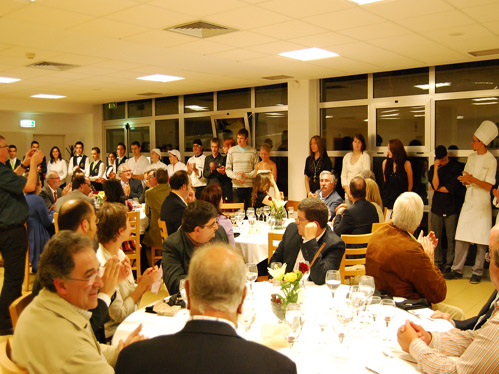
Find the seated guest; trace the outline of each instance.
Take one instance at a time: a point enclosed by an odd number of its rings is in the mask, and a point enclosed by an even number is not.
[[[44,201],[46,207],[49,210],[54,206],[58,198],[62,197],[62,189],[60,188],[61,180],[57,172],[51,171],[47,173],[45,186],[41,190],[39,195]]]
[[[374,277],[376,289],[386,293],[390,296],[404,297],[408,299],[415,299],[426,298],[429,302],[434,304],[442,302],[446,296],[446,283],[440,271],[434,264],[434,250],[437,240],[432,232],[425,238],[421,232],[418,241],[413,235],[420,223],[423,216],[424,205],[420,196],[412,192],[405,192],[398,197],[393,207],[392,223],[385,225],[373,234],[368,244],[366,256],[366,274]]]
[[[136,198],[139,199],[143,192],[143,187],[141,181],[132,177],[132,171],[126,162],[118,167],[118,175],[120,179],[123,190],[127,199],[132,199]]]
[[[133,210],[132,204],[126,200],[126,196],[124,192],[120,181],[115,179],[110,179],[103,182],[103,190],[105,194],[105,198],[106,202],[113,203],[119,203],[127,206],[128,212]]]
[[[29,209],[29,216],[27,222],[29,249],[29,259],[34,273],[36,273],[40,256],[46,243],[50,238],[49,230],[53,227],[53,216],[54,210],[48,211],[43,200],[39,195],[42,188],[41,181],[37,174],[38,181],[35,191],[26,194],[26,199]]]
[[[179,230],[170,235],[163,243],[162,257],[163,277],[164,282],[170,294],[178,293],[179,289],[179,284],[180,280],[186,277],[189,269],[190,260],[194,252],[198,247],[211,241],[216,242],[222,241],[227,243],[228,239],[224,229],[217,224],[217,210],[213,205],[204,201],[194,201],[187,206],[184,212],[182,220],[182,225]]]
[[[116,368],[116,374],[151,374],[166,371],[173,373],[222,373],[226,374],[285,373],[289,374],[296,373],[296,365],[290,359],[275,351],[262,345],[242,339],[237,333],[238,314],[242,313],[244,300],[246,295],[246,269],[242,258],[229,247],[218,244],[197,249],[192,259],[186,283],[186,290],[191,318],[180,332],[173,335],[159,336],[150,340],[133,344],[121,353]]]
[[[97,307],[97,295],[102,283],[99,269],[100,265],[90,240],[83,235],[67,231],[62,231],[54,236],[47,244],[41,258],[38,274],[42,289],[20,316],[15,331],[12,348],[12,357],[14,362],[31,373],[55,373],[63,371],[70,373],[115,373],[113,368],[122,345],[113,346],[96,343],[89,321],[91,314],[89,310]],[[138,339],[139,328],[131,333],[124,344],[125,346]]]
[[[316,198],[306,198],[299,203],[298,208],[298,216],[295,223],[289,224],[279,245],[269,262],[277,262],[286,263],[288,271],[297,270],[300,262],[308,261],[311,265],[310,272],[310,279],[316,284],[321,285],[325,283],[325,275],[328,270],[338,270],[345,250],[345,243],[331,229],[327,223],[328,215],[328,210],[326,204],[322,201]],[[322,252],[317,253],[322,247]]]
[[[225,231],[231,246],[235,246],[235,241],[232,224],[229,218],[222,213],[221,208],[223,201],[223,192],[221,187],[217,184],[213,184],[205,188],[201,193],[200,199],[207,202],[211,203],[217,210],[217,224],[222,227],[223,227]]]
[[[334,231],[337,235],[341,236],[343,234],[366,234],[372,232],[372,224],[379,222],[378,215],[375,206],[366,200],[366,182],[362,177],[358,176],[351,179],[347,193],[352,204],[348,209],[345,204],[340,205],[333,223]]]
[[[170,183],[171,193],[166,198],[162,204],[160,218],[167,223],[166,224],[168,234],[170,235],[176,232],[182,223],[182,217],[187,204],[186,202],[191,191],[191,181],[186,171],[182,170],[177,172],[172,176],[170,178]]]
[[[491,317],[481,327],[464,331],[455,329],[442,333],[425,331],[422,327],[408,321],[400,327],[397,336],[401,348],[417,360],[419,370],[428,373],[499,373],[499,316],[498,312],[499,304],[495,301]],[[495,225],[491,231],[489,244],[490,252],[490,277],[495,289],[499,291],[499,226]]]
[[[332,220],[336,214],[336,207],[340,205],[343,201],[339,194],[335,190],[336,177],[329,171],[325,170],[320,173],[320,189],[313,193],[309,193],[309,197],[315,197],[320,199],[326,204],[329,209],[331,215],[330,219]]]
[[[263,207],[265,205],[272,206],[271,200],[281,200],[281,195],[278,188],[273,176],[271,172],[266,171],[258,173],[255,179],[253,186],[252,193],[251,197],[252,205],[255,209]],[[269,196],[270,188],[273,187],[273,196]]]
[[[160,219],[161,207],[163,203],[171,191],[169,183],[168,174],[165,169],[149,170],[148,177],[150,184],[157,183],[145,192],[145,206],[144,210],[146,215],[149,219],[149,227],[145,234],[143,242],[150,247],[162,247],[162,241],[160,231],[158,224],[158,219]]]
[[[130,223],[126,213],[126,208],[122,205],[114,203],[105,203],[97,213],[98,222],[97,227],[97,235],[99,242],[99,248],[97,251],[97,257],[102,267],[111,257],[116,256],[119,262],[128,263],[128,259],[121,249],[122,243],[130,237],[131,231]],[[115,299],[110,303],[109,310],[110,321],[105,324],[105,332],[106,338],[111,337],[119,324],[129,315],[136,310],[143,294],[149,289],[159,276],[159,270],[155,267],[146,270],[139,279],[138,284],[136,284],[130,270],[127,277],[118,286],[116,290]]]
[[[383,212],[383,206],[379,188],[377,184],[374,179],[370,178],[364,178],[366,183],[366,200],[375,206],[378,214],[379,222],[381,223],[385,221],[385,218]]]
[[[59,198],[56,203],[56,212],[58,212],[63,204],[67,201],[77,199],[83,199],[88,201],[93,204],[93,199],[89,196],[92,191],[90,182],[83,174],[79,174],[74,176],[70,185],[71,191],[65,195]]]

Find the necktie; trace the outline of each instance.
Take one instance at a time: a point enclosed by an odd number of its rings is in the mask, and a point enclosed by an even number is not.
[[[11,167],[14,171],[15,167],[15,161],[13,160],[11,160]]]
[[[57,191],[54,191],[54,202],[58,201],[57,200]]]

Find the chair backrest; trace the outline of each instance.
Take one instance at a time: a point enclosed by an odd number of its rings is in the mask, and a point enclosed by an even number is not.
[[[137,279],[141,275],[140,252],[140,212],[138,211],[127,212],[127,213],[131,227],[132,228],[130,237],[126,240],[134,242],[135,251],[132,253],[125,253],[130,260],[131,269],[136,271],[137,275]]]
[[[341,235],[341,239],[345,242],[346,248],[340,266],[340,271],[343,284],[346,277],[353,277],[357,275],[365,275],[365,269],[367,246],[370,239],[373,233],[368,234],[352,235]],[[360,269],[351,269],[347,267],[357,265],[365,265]],[[355,256],[360,258],[345,258],[350,255],[357,255]],[[349,245],[355,245],[356,248],[349,248]]]
[[[168,237],[167,227],[166,226],[166,222],[160,219],[158,219],[158,224],[160,231],[161,237],[163,241]]]
[[[231,212],[237,211],[241,209],[245,210],[244,209],[244,203],[222,203],[221,207],[221,211],[224,212],[224,211]]]
[[[29,292],[25,294],[14,300],[9,307],[9,312],[10,314],[13,327],[15,329],[18,319],[23,310],[27,307],[32,300],[33,298],[32,292]]]
[[[297,211],[298,205],[300,201],[298,201],[288,200],[286,204],[286,208],[289,209],[289,207],[293,207],[295,211]]]
[[[11,358],[11,345],[9,339],[1,342],[0,345],[0,365],[3,373],[14,374],[28,374],[28,371],[25,369],[20,367],[13,362]]]
[[[268,235],[268,261],[270,264],[270,260],[278,246],[280,241],[282,241],[283,235],[283,233],[277,233],[269,232]],[[277,240],[277,244],[275,243]]]
[[[381,223],[373,223],[372,226],[372,233],[376,232],[378,230],[382,227],[386,225],[391,223],[393,221],[389,220]]]
[[[58,217],[58,213],[56,212],[54,212],[53,217],[54,223],[55,233],[58,233],[59,232]]]

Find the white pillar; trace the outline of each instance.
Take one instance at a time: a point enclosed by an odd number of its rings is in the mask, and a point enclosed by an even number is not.
[[[304,173],[305,161],[309,153],[309,141],[312,136],[320,134],[319,115],[319,80],[293,80],[288,83],[288,199],[299,201],[306,197],[306,192],[304,178]]]

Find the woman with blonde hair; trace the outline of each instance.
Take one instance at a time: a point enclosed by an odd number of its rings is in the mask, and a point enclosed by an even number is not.
[[[252,196],[252,205],[255,209],[262,207],[265,205],[271,206],[271,199],[281,200],[281,194],[278,188],[273,176],[271,172],[267,171],[265,172],[261,172],[256,176],[253,187]],[[274,196],[269,196],[269,191],[272,186],[274,191]]]
[[[384,222],[385,220],[383,212],[383,206],[379,188],[376,182],[373,179],[367,178],[365,179],[366,185],[366,200],[370,202],[375,206],[378,213],[380,223]]]

